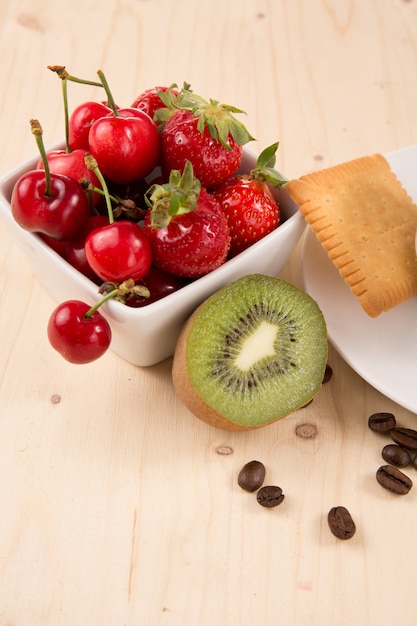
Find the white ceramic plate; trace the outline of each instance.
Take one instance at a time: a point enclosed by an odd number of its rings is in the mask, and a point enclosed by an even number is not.
[[[305,289],[318,303],[322,310],[327,322],[329,340],[346,362],[364,379],[380,392],[412,412],[417,413],[417,296],[376,318],[370,318],[362,309],[356,297],[352,295],[349,289],[312,232],[308,228],[303,247],[303,277]],[[417,201],[417,145],[384,155],[415,203]]]

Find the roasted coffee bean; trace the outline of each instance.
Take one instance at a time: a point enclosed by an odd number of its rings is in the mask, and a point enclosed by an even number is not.
[[[382,450],[382,458],[388,463],[397,467],[406,467],[410,465],[411,461],[411,457],[407,450],[396,444],[387,444]]]
[[[337,538],[345,540],[352,538],[356,531],[356,527],[349,511],[343,506],[336,506],[331,509],[328,514],[328,522],[330,530]]]
[[[390,435],[393,441],[399,445],[405,448],[410,449],[417,449],[417,430],[412,429],[408,428],[404,428],[396,427],[390,431]]]
[[[263,506],[268,508],[275,507],[281,504],[284,499],[284,495],[281,488],[277,486],[264,486],[258,491],[257,496],[257,500],[259,504]]]
[[[322,384],[327,384],[325,383],[329,382],[332,377],[333,373],[332,367],[328,364],[326,364],[325,372],[323,377]]]
[[[378,412],[369,416],[368,421],[368,425],[371,430],[382,433],[387,432],[396,427],[396,420],[395,416],[391,413],[383,412]]]
[[[417,468],[417,455],[415,455],[412,461],[412,465],[416,470]]]
[[[264,482],[266,470],[264,465],[260,461],[254,460],[245,464],[240,471],[238,477],[238,483],[241,488],[249,492],[253,492],[260,488]]]
[[[376,478],[379,484],[386,489],[400,495],[405,495],[411,490],[413,483],[411,479],[397,468],[390,465],[386,465],[379,468],[376,473]]]

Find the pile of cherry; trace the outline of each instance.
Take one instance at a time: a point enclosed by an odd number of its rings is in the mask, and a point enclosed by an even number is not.
[[[11,199],[12,216],[21,227],[38,235],[70,264],[97,284],[102,299],[93,306],[73,299],[58,305],[47,324],[50,344],[72,363],[87,363],[102,355],[111,343],[111,327],[97,309],[110,297],[130,306],[144,306],[166,295],[216,268],[276,228],[280,221],[280,210],[269,186],[282,187],[286,182],[274,168],[277,142],[262,152],[254,169],[245,176],[237,174],[242,158],[242,146],[254,139],[235,115],[243,110],[195,95],[188,84],[149,88],[140,94],[129,107],[120,107],[115,102],[103,72],[98,70],[99,81],[83,80],[70,75],[63,66],[49,66],[61,79],[65,116],[65,148],[45,151],[42,126],[38,120],[30,120],[40,156],[36,169],[26,172],[15,184]],[[70,81],[104,88],[105,100],[83,102],[69,114],[67,91]]]

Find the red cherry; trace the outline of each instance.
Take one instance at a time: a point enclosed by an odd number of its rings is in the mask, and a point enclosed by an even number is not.
[[[90,151],[96,160],[103,175],[113,182],[121,184],[145,177],[158,165],[160,150],[160,141],[157,126],[147,114],[135,108],[120,109],[117,116],[113,114],[96,120],[91,127],[89,134]]]
[[[51,174],[50,180],[51,186],[50,194],[46,193],[46,179],[44,170],[32,170],[22,175],[13,188],[11,200],[11,208],[14,219],[23,228],[31,232],[38,232],[58,240],[70,240],[80,232],[91,213],[87,197],[79,183],[68,176],[57,174]]]
[[[85,250],[87,260],[94,272],[105,281],[119,283],[129,278],[138,280],[147,274],[150,268],[152,259],[151,248],[149,241],[142,227],[135,222],[120,220],[94,230],[86,237]]]
[[[103,215],[94,215],[89,218],[84,227],[77,237],[66,243],[65,258],[72,266],[98,285],[102,281],[92,269],[87,260],[85,250],[85,242],[88,234],[97,228],[105,226],[109,224],[108,217]]]
[[[95,360],[102,356],[109,346],[111,341],[111,329],[106,319],[97,310],[93,312],[89,305],[81,301],[71,300],[58,305],[50,317],[47,329],[48,338],[51,345],[56,350],[68,361],[75,364],[84,364]]]
[[[68,124],[68,137],[70,150],[81,149],[85,151],[90,151],[88,137],[91,126],[96,120],[107,115],[112,112],[112,109],[103,103],[92,101],[88,101],[81,104],[75,108],[70,116]]]
[[[78,149],[71,152],[63,150],[58,150],[50,151],[46,154],[50,170],[53,174],[63,174],[72,178],[78,182],[82,179],[90,180],[94,187],[101,187],[97,177],[92,171],[87,168],[85,161],[85,150]],[[94,192],[92,196],[95,206],[101,198],[100,194]],[[37,165],[37,169],[45,169],[41,158]]]
[[[67,241],[58,241],[41,233],[38,233],[40,238],[52,249],[60,256],[65,259],[67,247]]]

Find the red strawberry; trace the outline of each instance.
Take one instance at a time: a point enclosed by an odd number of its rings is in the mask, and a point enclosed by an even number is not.
[[[211,192],[219,202],[227,217],[231,238],[230,256],[234,256],[274,230],[280,224],[280,210],[279,205],[271,191],[269,185],[279,188],[283,186],[286,181],[273,167],[275,163],[275,153],[278,147],[278,142],[266,149],[259,155],[256,167],[247,175],[237,175],[229,179]]]
[[[175,85],[168,87],[158,87],[158,86],[150,88],[141,93],[134,101],[131,106],[131,107],[139,109],[148,114],[153,119],[155,113],[158,109],[166,107],[165,106],[160,97],[160,92],[164,93],[170,90],[174,96],[178,95],[178,90]]]
[[[166,99],[165,94],[160,95],[166,106],[155,114],[155,121],[163,124],[161,135],[161,161],[163,173],[167,176],[172,169],[183,171],[187,159],[191,162],[195,175],[205,189],[211,189],[236,173],[240,165],[243,145],[253,139],[244,126],[233,114],[244,113],[240,109],[211,100],[209,102],[195,94],[185,85],[176,98],[172,98],[170,93]]]
[[[154,265],[171,274],[184,277],[198,277],[208,273],[222,264],[226,259],[230,244],[230,237],[226,218],[218,202],[201,186],[199,181],[194,177],[191,163],[187,161],[183,174],[177,170],[171,171],[169,182],[162,185],[153,185],[148,191],[145,197],[150,208],[145,218],[144,228],[150,239]]]

